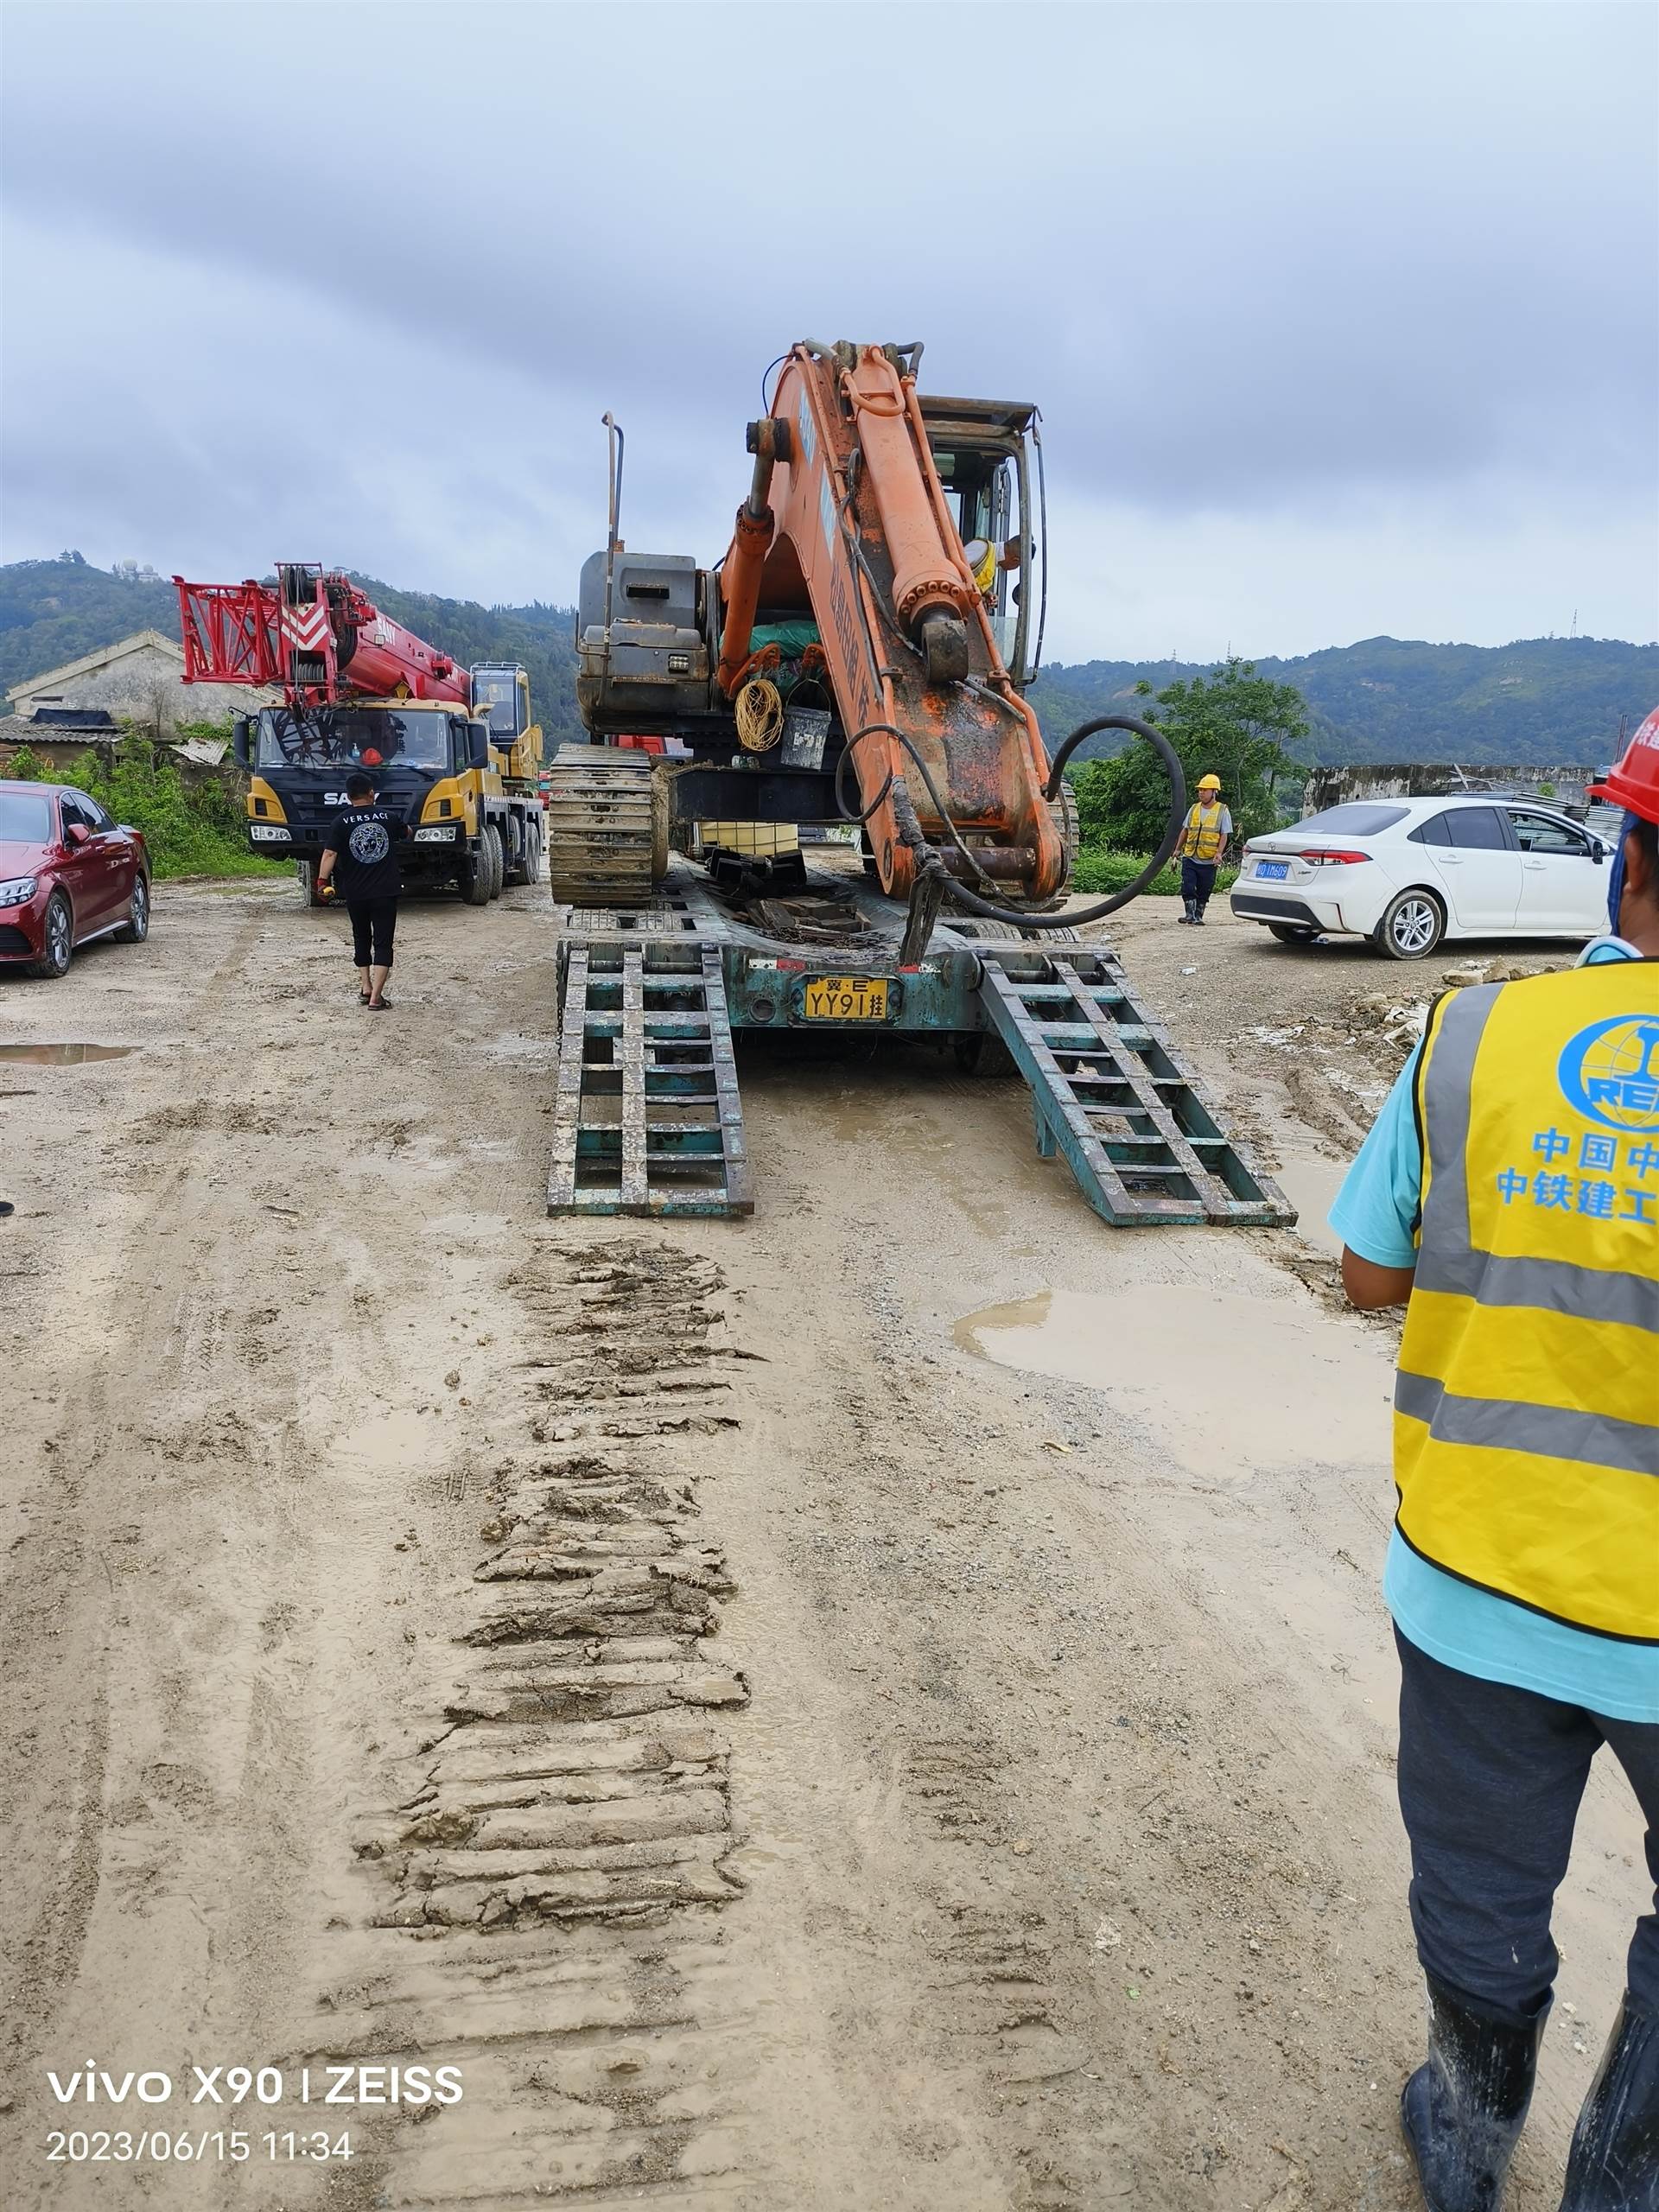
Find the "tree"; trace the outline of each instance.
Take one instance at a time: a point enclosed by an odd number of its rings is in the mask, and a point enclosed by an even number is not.
[[[1278,778],[1300,776],[1300,766],[1287,748],[1303,743],[1310,730],[1306,704],[1297,688],[1258,675],[1254,664],[1234,657],[1209,677],[1176,681],[1160,692],[1144,715],[1168,740],[1182,763],[1190,798],[1203,773],[1217,773],[1240,839],[1275,827],[1280,815],[1274,787]],[[1161,760],[1147,741],[1136,737],[1115,758],[1087,762],[1073,779],[1084,845],[1149,853],[1161,842],[1169,812],[1168,779]],[[1151,685],[1142,682],[1135,688],[1150,697]]]

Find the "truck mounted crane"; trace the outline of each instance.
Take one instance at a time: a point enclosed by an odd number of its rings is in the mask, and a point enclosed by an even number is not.
[[[175,575],[186,663],[184,680],[280,690],[282,704],[261,704],[235,723],[235,755],[251,774],[246,804],[250,848],[267,856],[292,856],[308,899],[315,899],[315,871],[328,825],[344,802],[345,775],[359,768],[373,779],[378,802],[403,808],[412,825],[404,871],[415,882],[454,882],[469,904],[484,905],[507,884],[537,880],[544,839],[538,780],[543,733],[532,721],[527,675],[516,665],[461,666],[378,610],[349,576],[311,563],[279,563],[274,582],[193,583]]]
[[[1092,1205],[1114,1224],[1294,1219],[1282,1197],[1227,1135],[1157,1026],[1135,1006],[1117,962],[1078,930],[1137,895],[1173,850],[1185,805],[1179,762],[1159,730],[1129,715],[1097,717],[1049,753],[1026,692],[1039,662],[1046,565],[1038,409],[1030,404],[922,396],[916,384],[922,346],[800,341],[782,356],[766,413],[747,428],[752,481],[720,562],[631,551],[619,533],[623,441],[611,418],[610,532],[581,572],[576,698],[591,742],[560,747],[548,779],[550,880],[569,912],[560,945],[561,1059],[549,1205],[554,1212],[745,1212],[752,1207],[732,1031],[861,1030],[949,1043],[963,1067],[1014,1066],[1032,1086],[1039,1151],[1064,1154]],[[1063,911],[1077,830],[1062,771],[1084,739],[1105,728],[1135,731],[1156,748],[1171,777],[1171,820],[1161,849],[1127,890],[1084,910]],[[798,850],[767,858],[766,832],[810,824],[856,826],[865,870],[807,869]],[[709,862],[700,876],[674,854]]]

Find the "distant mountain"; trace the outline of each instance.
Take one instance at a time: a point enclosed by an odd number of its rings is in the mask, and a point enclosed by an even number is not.
[[[1584,638],[1532,639],[1494,648],[1376,639],[1295,658],[1258,658],[1261,672],[1296,685],[1308,702],[1313,729],[1309,754],[1320,764],[1397,760],[1596,765],[1615,750],[1621,718],[1631,728],[1659,702],[1659,647]],[[179,635],[172,584],[129,563],[112,574],[72,557],[0,565],[0,690],[146,626]],[[459,661],[517,660],[529,671],[536,708],[551,744],[582,734],[574,701],[574,616],[570,609],[543,604],[493,607],[408,591],[357,576],[373,602]],[[1099,661],[1046,667],[1031,696],[1051,740],[1101,713],[1136,710],[1134,685],[1145,679],[1156,691],[1175,679],[1206,673],[1209,663]],[[1088,753],[1117,749],[1104,738],[1086,746]]]
[[[153,628],[175,639],[181,635],[175,593],[171,582],[133,564],[110,573],[73,558],[0,564],[0,692],[141,629]],[[398,589],[366,576],[354,576],[376,606],[464,665],[489,659],[518,662],[529,672],[533,704],[551,749],[557,742],[582,735],[574,696],[574,611],[545,604],[497,607]]]
[[[1379,638],[1295,658],[1258,658],[1259,673],[1295,685],[1309,705],[1312,735],[1307,751],[1314,762],[1343,765],[1374,761],[1597,765],[1615,751],[1621,720],[1632,729],[1659,702],[1659,647],[1584,638],[1522,640],[1497,648]],[[1175,680],[1205,674],[1213,664],[1096,661],[1045,668],[1030,696],[1051,741],[1099,714],[1136,711],[1135,686],[1144,679],[1156,692]],[[1082,756],[1120,749],[1104,734],[1079,748]]]

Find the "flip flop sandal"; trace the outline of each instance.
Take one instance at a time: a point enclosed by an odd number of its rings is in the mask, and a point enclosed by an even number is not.
[[[372,1001],[365,1001],[369,1011],[381,1011],[392,1010],[392,1002],[384,998],[377,1003]]]

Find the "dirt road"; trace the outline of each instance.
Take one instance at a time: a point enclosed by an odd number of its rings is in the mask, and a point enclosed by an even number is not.
[[[6,1343],[3,1801],[10,1817],[3,2198],[9,2207],[582,2207],[747,2212],[1398,2212],[1411,2203],[1394,2110],[1421,2033],[1391,1783],[1393,1662],[1376,1585],[1392,1503],[1385,1457],[1391,1331],[1338,1313],[1320,1251],[1287,1232],[1108,1232],[1032,1143],[1020,1087],[968,1080],[932,1054],[741,1062],[760,1211],[747,1224],[550,1224],[541,1211],[554,1020],[550,911],[527,890],[485,912],[413,904],[404,917],[393,1015],[358,1012],[339,920],[267,887],[163,890],[149,946],[89,951],[63,983],[0,982],[0,1040],[132,1046],[124,1058],[0,1067]],[[1401,1052],[1368,995],[1423,994],[1426,972],[1283,950],[1224,920],[1197,934],[1146,901],[1121,931],[1131,972],[1300,1187],[1330,1182]],[[1552,2208],[1571,2117],[1608,2024],[1640,1885],[1636,1816],[1615,1775],[1596,1776],[1561,1916],[1561,1999],[1512,2204]],[[145,2147],[130,2158],[92,2155],[123,2131]]]

